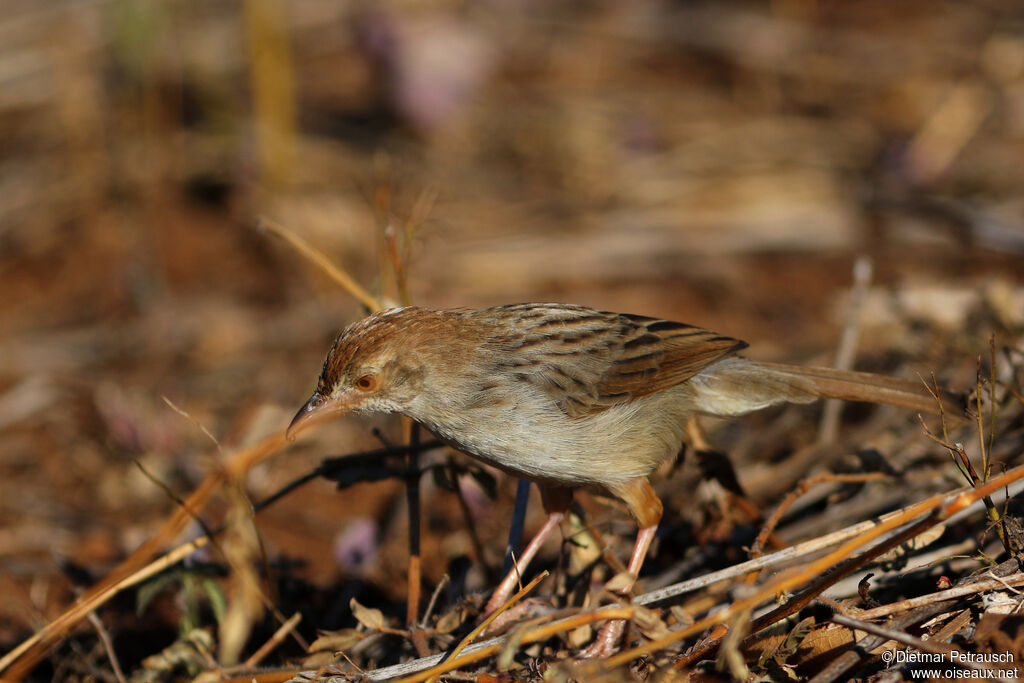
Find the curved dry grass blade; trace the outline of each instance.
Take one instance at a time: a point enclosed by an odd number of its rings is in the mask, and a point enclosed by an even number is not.
[[[282,643],[290,632],[296,628],[302,618],[301,612],[297,612],[282,624],[268,640],[244,662],[243,666],[247,668],[254,668],[275,648]]]
[[[800,482],[796,486],[776,508],[772,514],[762,527],[748,554],[751,559],[762,556],[764,548],[782,517],[797,500],[814,486],[820,483],[830,482],[849,483],[859,483],[887,479],[890,475],[879,472],[869,473],[837,474],[829,473],[806,478]]]
[[[497,610],[476,627],[459,643],[446,660],[457,658],[459,654],[493,623],[500,615],[508,610],[526,595],[545,578],[549,575],[549,571],[543,571],[507,601]]]
[[[303,256],[318,266],[334,281],[358,300],[372,312],[382,309],[381,303],[354,280],[348,273],[336,265],[321,252],[313,247],[291,230],[262,216],[259,220],[259,226],[279,236]]]

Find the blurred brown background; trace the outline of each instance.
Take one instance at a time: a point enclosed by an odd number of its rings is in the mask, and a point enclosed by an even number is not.
[[[333,333],[362,313],[359,304],[259,222],[264,218],[305,238],[376,293],[398,298],[381,246],[386,225],[408,237],[409,292],[414,303],[442,307],[553,299],[693,322],[752,342],[752,357],[829,363],[847,313],[843,305],[858,255],[870,256],[875,271],[862,316],[862,351],[928,357],[928,331],[951,340],[937,370],[972,366],[990,336],[1021,328],[1024,306],[1024,8],[1015,0],[973,2],[667,2],[412,2],[111,0],[49,1],[6,0],[0,26],[0,591],[0,647],[5,650],[69,602],[72,588],[60,566],[66,559],[99,577],[150,533],[175,504],[136,465],[183,495],[214,465],[217,451],[195,423],[203,424],[227,449],[283,426],[307,396]],[[305,578],[320,586],[352,575],[334,549],[359,538],[401,537],[402,515],[386,513],[398,488],[391,484],[361,485],[341,495],[317,481],[260,518],[270,551],[302,558]],[[364,422],[349,419],[252,472],[249,492],[258,499],[329,455],[377,445]],[[445,567],[429,560],[470,551],[455,515],[427,530],[425,578],[434,582]],[[404,593],[404,546],[398,541],[374,566],[382,590],[398,601]],[[500,539],[505,519],[481,522]]]

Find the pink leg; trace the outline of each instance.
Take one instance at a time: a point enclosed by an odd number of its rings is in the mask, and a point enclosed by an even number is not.
[[[516,559],[515,564],[496,589],[489,600],[484,611],[485,618],[503,606],[516,590],[520,582],[520,578],[548,536],[560,523],[564,516],[564,510],[550,511],[546,522],[531,540],[520,557]]]
[[[581,657],[592,658],[605,658],[614,652],[623,633],[626,622],[622,620],[611,620],[602,627],[593,643],[581,653]],[[631,579],[622,592],[630,592],[638,576],[646,555],[657,529],[657,524],[639,530],[631,557],[627,569]]]

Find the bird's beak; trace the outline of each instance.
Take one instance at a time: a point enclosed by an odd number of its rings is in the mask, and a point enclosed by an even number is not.
[[[314,393],[295,415],[286,430],[285,435],[288,440],[293,441],[298,432],[316,417],[345,412],[349,409],[348,402],[338,399],[333,399],[318,393]]]

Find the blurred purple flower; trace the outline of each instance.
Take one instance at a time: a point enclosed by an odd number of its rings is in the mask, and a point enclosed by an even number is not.
[[[369,517],[359,517],[349,521],[345,527],[335,538],[333,551],[335,559],[341,569],[346,571],[358,573],[364,571],[375,563],[379,553],[379,546],[380,530],[376,521]]]
[[[445,126],[468,106],[490,73],[496,54],[479,28],[468,23],[447,17],[434,17],[412,21],[380,13],[374,13],[365,17],[362,27],[362,37],[367,49],[389,75],[393,104],[398,112],[412,126],[427,134]]]

